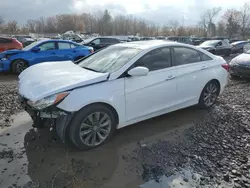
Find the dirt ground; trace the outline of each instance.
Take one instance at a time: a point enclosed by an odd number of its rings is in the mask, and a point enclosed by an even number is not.
[[[200,110],[195,107],[188,108],[133,125],[117,131],[117,133],[112,141],[98,148],[87,151],[79,151],[62,144],[53,130],[42,129],[42,130],[33,129],[31,118],[18,106],[16,93],[17,79],[14,75],[6,74],[0,76],[0,187],[46,188],[50,187],[54,188],[69,187],[94,188],[98,187],[107,188],[127,188],[140,187],[144,188],[177,187],[189,188],[198,187],[250,187],[250,126],[249,122],[250,102],[250,80],[232,80],[214,107],[208,110]]]

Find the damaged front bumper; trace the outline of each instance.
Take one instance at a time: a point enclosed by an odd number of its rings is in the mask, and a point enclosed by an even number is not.
[[[73,116],[73,114],[72,113],[66,112],[56,107],[56,105],[53,105],[49,107],[42,110],[38,110],[32,107],[27,103],[27,99],[23,98],[24,97],[19,96],[19,100],[21,104],[21,105],[28,114],[29,114],[33,121],[33,127],[38,128],[43,128],[46,121],[50,121],[51,122],[50,125],[54,126],[56,129],[57,133],[63,142],[65,142],[65,135],[66,129],[68,126]]]

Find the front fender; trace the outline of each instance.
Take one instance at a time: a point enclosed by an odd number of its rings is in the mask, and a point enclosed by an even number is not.
[[[88,86],[74,89],[57,107],[65,111],[73,113],[78,111],[88,105],[96,103],[105,103],[113,107],[116,111],[118,115],[119,119],[119,124],[125,121],[125,105],[124,84],[124,80],[123,78],[115,80],[98,83]]]

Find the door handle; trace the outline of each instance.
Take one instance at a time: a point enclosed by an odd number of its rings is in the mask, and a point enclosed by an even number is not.
[[[203,66],[202,65],[201,70],[204,70],[208,68],[208,66]]]
[[[166,79],[166,81],[174,79],[176,76],[168,76]]]

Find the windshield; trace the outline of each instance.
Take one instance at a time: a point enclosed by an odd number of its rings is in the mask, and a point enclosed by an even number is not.
[[[36,42],[34,42],[22,49],[25,51],[27,51],[31,49],[39,43],[38,41]]]
[[[111,46],[107,48],[102,50],[91,56],[79,63],[79,66],[83,68],[89,69],[97,72],[101,72],[103,73],[107,72],[111,73],[116,71],[119,69],[140,52],[141,52],[141,49],[118,46]]]
[[[211,41],[207,41],[203,42],[200,46],[214,46],[220,41],[215,40],[217,41],[212,40]]]

